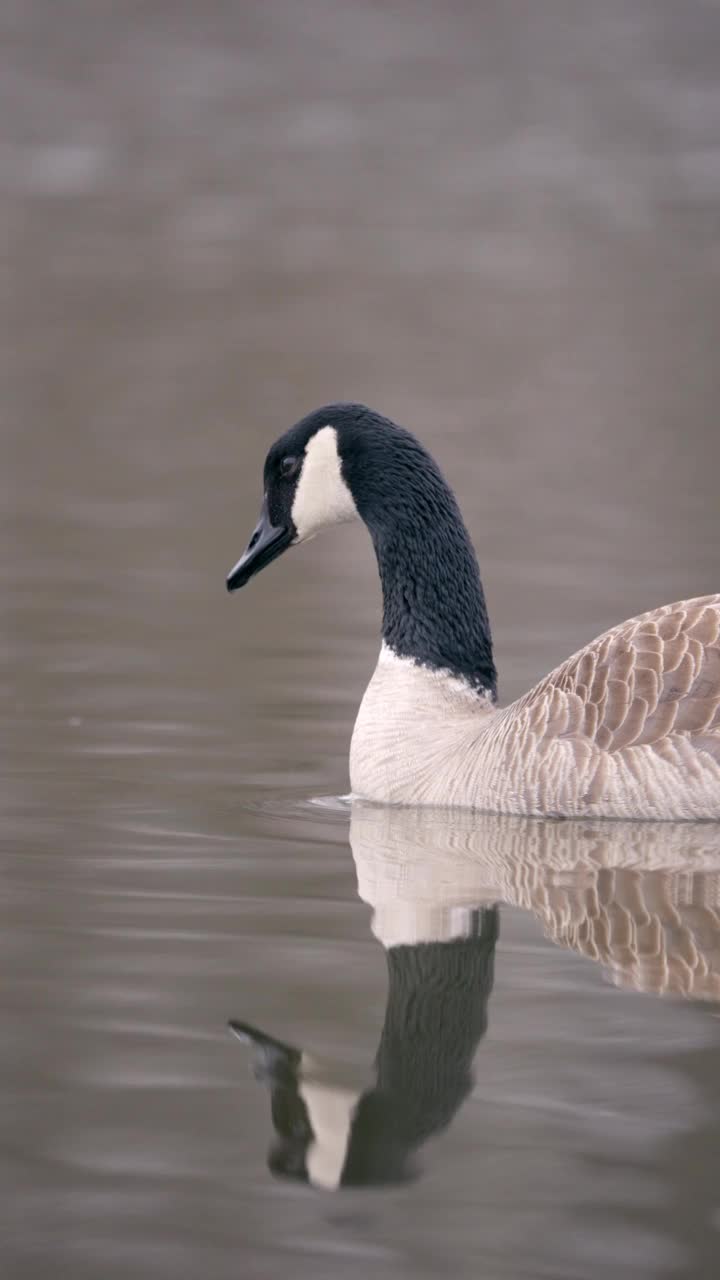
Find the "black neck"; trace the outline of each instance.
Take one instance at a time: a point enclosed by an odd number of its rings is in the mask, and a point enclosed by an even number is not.
[[[360,512],[373,538],[383,590],[383,640],[398,656],[410,658],[430,668],[446,670],[495,697],[497,681],[488,616],[476,556],[453,494],[432,458],[410,434],[394,426],[376,434],[366,428],[356,449],[351,448],[344,465]]]
[[[383,640],[398,656],[411,658],[431,668],[447,670],[464,679],[479,690],[488,690],[495,698],[497,683],[488,616],[476,559],[464,528],[450,521],[444,526],[409,531],[397,528],[388,535],[374,539],[383,592]]]

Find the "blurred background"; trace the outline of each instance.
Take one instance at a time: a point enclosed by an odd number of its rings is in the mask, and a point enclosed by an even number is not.
[[[502,697],[509,700],[604,627],[659,603],[718,590],[720,247],[720,11],[713,0],[447,0],[272,0],[4,0],[0,17],[0,265],[2,272],[2,532],[4,857],[8,910],[3,936],[10,1119],[7,1177],[17,1275],[62,1257],[77,1275],[166,1273],[277,1276],[291,1256],[298,1275],[422,1274],[411,1243],[342,1244],[307,1223],[277,1245],[277,1188],[254,1189],[263,1166],[265,1115],[242,1125],[235,1093],[242,1050],[224,1041],[222,1023],[254,1000],[256,1016],[341,1042],[367,1031],[369,1060],[384,997],[383,958],[372,950],[343,833],[281,812],[284,803],[347,789],[347,748],[357,703],[377,656],[380,601],[365,530],[346,527],[283,559],[237,598],[227,599],[223,582],[257,519],[264,452],[304,412],[332,399],[361,399],[414,430],[435,454],[457,492],[479,554],[494,629]],[[474,1274],[470,1227],[471,1249],[454,1258],[455,1275]],[[497,1260],[494,1275],[535,1273]]]

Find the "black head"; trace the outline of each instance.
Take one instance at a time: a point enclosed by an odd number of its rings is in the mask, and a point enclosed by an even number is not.
[[[347,446],[350,434],[363,429],[371,422],[380,424],[388,431],[394,431],[393,425],[362,405],[338,403],[326,406],[305,417],[275,442],[269,451],[264,466],[264,496],[260,520],[242,557],[227,578],[228,591],[235,591],[290,546],[307,540],[326,527],[356,519],[359,513],[345,473],[342,446]]]

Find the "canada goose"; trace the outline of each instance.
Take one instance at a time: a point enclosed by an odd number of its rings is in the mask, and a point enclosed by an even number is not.
[[[490,627],[475,554],[453,494],[432,458],[410,433],[362,405],[334,403],[303,418],[272,446],[265,461],[263,512],[246,551],[226,579],[230,592],[240,587],[287,548],[306,541],[325,527],[359,518],[368,526],[375,548],[383,592],[382,648],[377,666],[361,704],[351,743],[350,768],[352,794],[383,803],[461,807],[510,814],[658,819],[720,819],[720,594],[667,605],[618,625],[587,645],[510,706],[498,708]]]

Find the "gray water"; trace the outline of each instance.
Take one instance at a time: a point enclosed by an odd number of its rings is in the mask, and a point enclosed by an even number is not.
[[[720,243],[720,9],[708,0],[375,4],[320,0],[290,4],[4,0],[1,45],[2,489],[2,1103],[0,1245],[3,1276],[320,1278],[481,1277],[714,1277],[720,1217],[717,836],[579,832],[545,875],[550,828],[457,830],[457,819],[380,839],[335,800],[347,790],[348,735],[379,645],[376,571],[363,529],[345,528],[287,556],[230,601],[223,584],[257,517],[265,448],[304,411],[333,398],[361,398],[413,428],[435,453],[458,494],[482,562],[505,701],[606,626],[658,603],[718,590]],[[268,1063],[227,1032],[232,1017],[320,1059],[330,1086],[347,1076],[379,1095],[374,1061],[385,1022],[373,1185],[331,1191],[272,1174]],[[474,1084],[447,1066],[467,1029]],[[538,878],[525,893],[522,868],[540,850]],[[389,1159],[387,1138],[415,1107]]]

